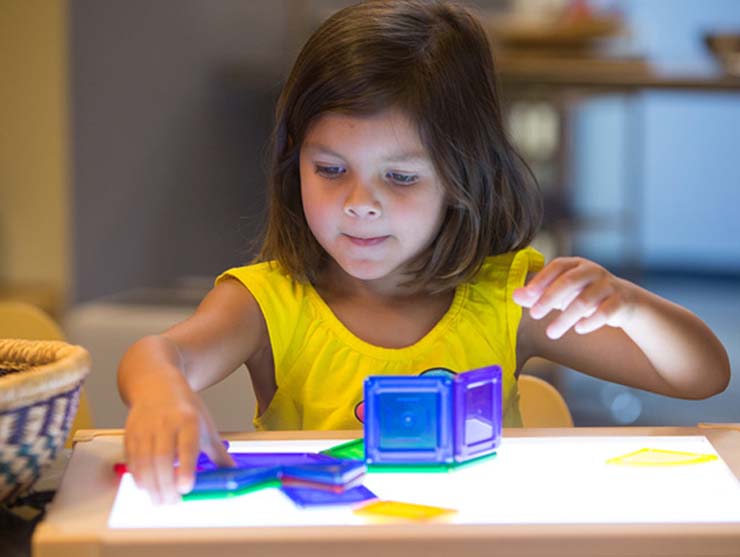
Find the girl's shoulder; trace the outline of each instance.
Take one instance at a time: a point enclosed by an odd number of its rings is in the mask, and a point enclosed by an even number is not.
[[[257,300],[264,313],[269,313],[273,310],[290,313],[290,308],[299,309],[306,301],[308,297],[309,285],[299,282],[281,265],[275,261],[265,261],[232,268],[225,271],[215,279],[217,284],[227,279],[235,279],[248,289]]]
[[[240,282],[249,288],[251,286],[263,288],[267,287],[273,290],[279,290],[294,289],[301,286],[281,264],[275,261],[264,261],[231,268],[226,270],[216,278],[215,283],[217,284],[228,278],[233,278]]]
[[[290,278],[289,274],[279,262],[273,260],[260,262],[250,263],[245,265],[233,267],[223,272],[216,278],[216,284],[228,276],[238,280],[242,277],[262,276],[280,280],[283,278]]]
[[[249,290],[256,301],[265,321],[275,360],[275,370],[282,364],[282,360],[295,338],[300,336],[307,324],[312,322],[315,314],[314,305],[311,301],[311,286],[298,281],[283,267],[275,261],[267,261],[231,268],[222,273],[216,280],[216,284],[226,280],[236,280]]]

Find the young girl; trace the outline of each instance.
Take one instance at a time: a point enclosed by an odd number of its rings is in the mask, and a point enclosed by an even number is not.
[[[126,352],[119,369],[119,389],[130,408],[125,437],[126,459],[136,481],[158,501],[171,501],[191,488],[197,451],[204,450],[220,465],[233,464],[203,403],[195,393],[219,381],[246,362],[258,403],[255,425],[259,429],[361,429],[364,377],[382,374],[456,373],[495,363],[503,367],[504,426],[520,425],[516,374],[530,357],[538,356],[604,379],[675,397],[704,398],[724,390],[729,380],[729,360],[720,342],[697,316],[579,257],[558,258],[543,267],[542,257],[528,245],[539,227],[541,209],[537,189],[504,133],[489,44],[480,24],[462,8],[446,2],[374,1],[340,10],[316,31],[300,53],[278,102],[272,146],[270,213],[258,263],[225,271],[192,317],[161,334],[141,339]]]

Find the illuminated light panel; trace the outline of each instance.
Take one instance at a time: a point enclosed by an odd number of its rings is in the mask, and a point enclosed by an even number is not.
[[[679,523],[740,522],[740,484],[704,436],[503,438],[496,457],[444,474],[369,472],[362,483],[381,499],[453,509],[459,511],[447,520],[452,523],[476,524],[631,523]],[[277,488],[264,489],[233,498],[187,501],[163,507],[154,505],[146,494],[135,486],[131,475],[124,473],[109,520],[110,528],[166,528],[335,525],[361,525],[370,523],[365,517],[352,513],[356,506],[300,509]],[[718,459],[689,466],[649,467],[614,466],[606,463],[611,458],[645,448],[713,455]],[[230,450],[238,452],[315,452],[340,444],[341,440],[245,441],[231,443]]]

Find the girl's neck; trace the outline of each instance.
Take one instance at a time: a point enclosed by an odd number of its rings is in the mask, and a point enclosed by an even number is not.
[[[429,293],[410,287],[401,285],[407,277],[397,274],[373,280],[364,280],[355,278],[348,274],[336,263],[330,262],[315,285],[316,290],[326,299],[349,299],[364,300],[375,303],[393,303],[417,300],[429,297]]]
[[[417,343],[433,329],[449,309],[454,297],[454,290],[436,294],[421,292],[398,286],[398,278],[393,281],[384,279],[369,281],[358,280],[348,275],[337,266],[333,271],[324,273],[314,287],[338,320],[353,334],[358,338],[373,345],[386,348],[403,348]]]

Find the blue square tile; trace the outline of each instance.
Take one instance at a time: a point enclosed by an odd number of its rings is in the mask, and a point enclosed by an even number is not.
[[[365,380],[365,432],[366,460],[368,464],[397,464],[444,463],[453,461],[452,398],[453,381],[447,377],[372,376]]]

